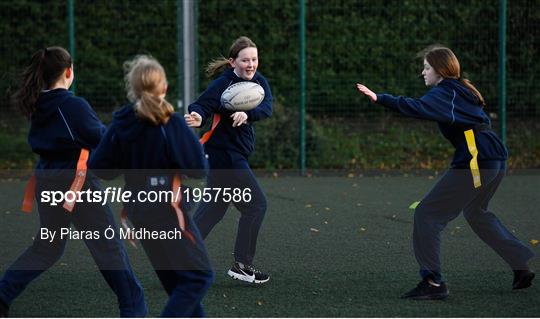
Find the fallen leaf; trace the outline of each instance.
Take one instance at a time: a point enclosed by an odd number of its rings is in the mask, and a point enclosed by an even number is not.
[[[416,209],[420,202],[421,201],[415,201],[417,202],[413,202],[409,207],[409,209],[414,210]]]
[[[319,231],[318,229],[314,228],[310,228],[310,231],[316,233],[320,232]]]
[[[305,206],[306,208],[310,208],[313,206],[310,204],[306,204]]]
[[[531,245],[536,246],[538,245],[539,241],[535,239],[531,239],[529,242]]]
[[[257,303],[256,304],[260,306],[264,303],[263,302],[259,300],[255,302]]]

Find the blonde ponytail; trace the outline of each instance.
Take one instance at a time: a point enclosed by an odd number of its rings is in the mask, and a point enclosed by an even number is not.
[[[150,56],[144,55],[138,55],[134,59],[124,63],[124,68],[126,73],[125,78],[127,96],[130,101],[134,103],[134,108],[138,117],[148,121],[155,125],[166,124],[170,117],[174,112],[174,107],[162,96],[167,87],[166,75],[164,70],[157,60]]]
[[[164,99],[163,99],[158,96],[151,94],[147,92],[143,92],[140,99],[135,103],[134,108],[137,115],[141,118],[149,121],[155,125],[166,124],[170,116],[174,113],[174,109],[172,105]]]

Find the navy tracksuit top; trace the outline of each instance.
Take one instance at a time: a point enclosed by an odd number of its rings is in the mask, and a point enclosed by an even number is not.
[[[33,151],[41,156],[35,169],[74,169],[82,147],[91,150],[96,148],[106,128],[101,122],[86,100],[75,96],[69,91],[65,89],[55,89],[41,92],[36,105],[36,110],[31,117],[31,125],[28,137],[28,141]]]
[[[129,170],[133,173],[143,169],[150,170],[161,170],[167,174],[175,172],[196,178],[206,177],[207,163],[199,141],[185,122],[182,116],[177,113],[172,114],[166,124],[160,125],[154,125],[148,121],[138,118],[131,102],[113,114],[113,119],[100,143],[89,159],[89,168],[107,170],[109,171],[96,171],[97,175],[103,178],[113,178],[121,172],[114,169]],[[130,181],[130,178],[135,178],[139,173],[126,175],[126,186],[137,188],[141,187],[140,181]],[[145,175],[141,170],[140,175]]]
[[[464,133],[467,129],[474,129],[479,161],[505,161],[508,156],[506,147],[493,131],[489,128],[491,124],[490,119],[481,107],[477,98],[471,91],[458,80],[450,79],[443,79],[439,84],[431,89],[422,97],[418,99],[405,97],[397,97],[387,94],[377,94],[377,103],[385,106],[406,116],[416,118],[434,121],[438,123],[439,128],[444,137],[454,146],[455,150],[451,166],[456,168],[467,167],[472,157],[468,149]]]
[[[231,67],[222,73],[219,77],[210,83],[208,87],[199,97],[195,102],[189,105],[189,112],[196,112],[202,116],[203,124],[214,114],[221,114],[221,119],[212,136],[204,146],[218,149],[234,151],[241,154],[247,158],[254,151],[255,137],[255,131],[252,123],[272,116],[272,95],[270,87],[266,79],[257,71],[251,81],[260,84],[265,92],[265,96],[263,100],[256,108],[245,112],[248,116],[247,123],[238,127],[232,127],[233,120],[229,117],[235,112],[225,109],[221,104],[221,96],[225,89],[231,85],[238,82],[246,81],[235,74]]]

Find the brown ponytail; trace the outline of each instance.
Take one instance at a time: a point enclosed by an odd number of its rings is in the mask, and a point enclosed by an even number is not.
[[[420,53],[439,75],[444,78],[449,78],[458,80],[470,90],[472,94],[476,96],[480,105],[485,107],[485,100],[481,94],[471,82],[471,81],[461,76],[460,64],[456,56],[449,48],[437,44],[428,47],[420,52]]]
[[[473,85],[471,81],[467,79],[462,77],[458,80],[463,84],[478,98],[479,102],[482,106],[483,107],[486,105],[485,102],[484,98],[474,85]]]
[[[205,70],[206,72],[207,77],[211,78],[212,77],[222,72],[230,66],[229,60],[224,57],[219,57],[221,58],[214,59],[210,62],[208,64]]]
[[[32,56],[30,62],[20,75],[20,86],[11,98],[11,103],[23,113],[29,119],[36,109],[36,103],[42,90],[47,89],[56,83],[64,71],[68,68],[72,66],[72,62],[70,54],[64,48],[58,47],[51,47],[37,50]]]

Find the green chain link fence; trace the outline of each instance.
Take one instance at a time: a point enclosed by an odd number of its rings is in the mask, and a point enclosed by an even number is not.
[[[494,126],[498,129],[499,5],[500,1],[365,1],[305,0],[306,86],[306,163],[308,169],[339,168],[344,169],[444,168],[452,151],[431,123],[404,119],[370,103],[356,92],[354,83],[363,82],[375,91],[419,97],[427,90],[419,76],[422,62],[415,58],[416,53],[429,44],[440,43],[452,48],[460,60],[463,70],[484,95]],[[298,0],[261,1],[252,0],[234,1],[205,0],[194,2],[196,16],[197,94],[205,89],[210,80],[204,76],[204,67],[213,58],[226,55],[233,40],[241,35],[248,35],[259,47],[260,71],[269,79],[276,102],[273,117],[257,125],[257,146],[251,161],[254,167],[271,169],[280,168],[298,168],[300,126],[299,122],[300,10]],[[149,52],[162,63],[167,71],[170,87],[168,98],[173,104],[182,96],[179,90],[178,11],[181,1],[74,1],[74,43],[76,54],[75,69],[77,80],[76,94],[88,100],[106,123],[115,108],[125,103],[122,63],[136,54]],[[510,166],[517,168],[540,168],[540,144],[537,133],[540,110],[539,58],[540,1],[515,0],[507,3],[507,140],[510,150]],[[1,30],[0,93],[15,89],[17,75],[34,51],[45,46],[60,45],[69,48],[68,1],[0,1]],[[27,123],[8,107],[8,92],[0,98],[1,118],[1,167],[30,166],[33,159],[25,142]]]

